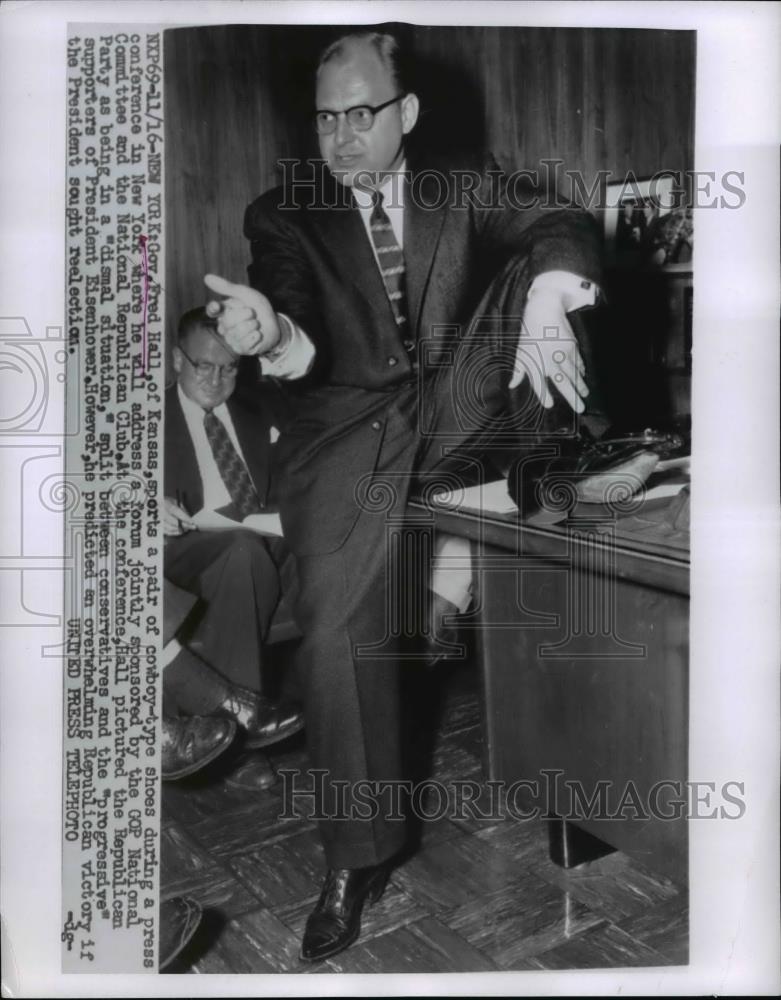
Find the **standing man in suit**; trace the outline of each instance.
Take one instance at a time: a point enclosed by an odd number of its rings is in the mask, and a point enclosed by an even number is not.
[[[207,275],[210,290],[227,298],[208,307],[233,351],[258,356],[263,375],[275,377],[294,402],[277,446],[284,473],[279,501],[286,538],[296,554],[300,591],[296,617],[304,634],[305,705],[310,760],[325,775],[316,796],[328,869],[321,896],[306,925],[301,958],[314,961],[335,954],[358,938],[363,903],[381,895],[392,859],[405,843],[405,824],[388,795],[402,777],[397,662],[389,655],[395,595],[390,592],[386,527],[391,516],[403,513],[411,481],[453,462],[455,448],[464,468],[483,453],[511,409],[522,413],[530,442],[540,441],[553,384],[573,409],[583,410],[583,366],[566,313],[595,302],[599,275],[596,225],[586,213],[547,208],[509,185],[487,160],[455,164],[415,161],[406,149],[420,106],[404,77],[398,45],[390,35],[365,31],[339,39],[322,54],[317,74],[315,123],[326,169],[313,181],[271,191],[248,207],[244,231],[251,243],[250,288]],[[360,805],[368,787],[374,791],[374,810]]]
[[[207,716],[223,714],[234,719],[244,731],[244,745],[249,749],[269,746],[302,729],[301,709],[289,703],[274,703],[261,694],[262,645],[281,594],[281,574],[290,580],[291,561],[282,537],[264,536],[240,525],[245,516],[269,512],[271,457],[271,418],[267,407],[242,405],[234,396],[239,361],[216,333],[216,325],[201,307],[187,312],[180,321],[172,359],[177,381],[166,393],[164,572],[166,579],[202,599],[195,654],[177,656],[164,672],[167,697],[185,714]],[[202,530],[197,526],[198,514],[216,510],[237,523],[234,529]],[[264,763],[261,786],[268,784],[269,765]]]

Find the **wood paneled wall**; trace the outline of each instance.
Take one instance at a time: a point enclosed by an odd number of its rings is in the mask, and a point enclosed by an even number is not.
[[[542,159],[561,158],[564,170],[580,171],[589,189],[600,169],[622,178],[629,169],[641,178],[662,169],[683,170],[693,168],[694,33],[644,30],[400,26],[414,56],[424,110],[419,128],[433,144],[480,145],[492,151],[505,169],[536,169]],[[312,108],[314,66],[321,47],[346,28],[244,26],[171,29],[165,36],[166,187],[166,308],[170,329],[182,311],[206,300],[202,276],[212,270],[236,281],[245,281],[249,250],[241,232],[244,209],[254,197],[279,182],[278,159],[316,155],[316,141],[307,117]]]

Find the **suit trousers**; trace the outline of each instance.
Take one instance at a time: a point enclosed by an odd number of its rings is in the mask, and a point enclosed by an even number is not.
[[[222,679],[183,646],[171,661],[164,667],[163,712],[165,717],[175,717],[181,714],[196,715],[212,707],[214,703],[214,691]],[[165,648],[175,641],[177,632],[186,628],[185,623],[198,598],[174,584],[169,579],[164,579],[164,591],[163,606],[164,620],[163,639]]]
[[[239,528],[223,532],[194,531],[165,540],[164,575],[169,581],[201,598],[187,623],[194,621],[189,637],[201,658],[227,681],[257,691],[262,690],[262,646],[281,595],[280,577],[288,555],[283,539],[261,536],[247,529]],[[205,673],[195,674],[186,668],[186,658],[181,658],[182,670],[178,669],[176,660],[167,667],[164,675],[166,690],[182,710],[204,711],[209,692],[203,690]]]
[[[354,483],[345,484],[345,502],[358,503],[359,512],[350,534],[336,552],[297,557],[300,592],[295,613],[304,638],[298,654],[303,678],[311,776],[300,788],[313,799],[328,866],[352,868],[380,863],[402,850],[408,830],[401,804],[405,780],[400,688],[404,672],[424,669],[414,647],[415,634],[427,628],[425,607],[427,576],[434,547],[431,529],[415,530],[404,513],[411,486],[427,491],[436,483],[452,489],[462,475],[476,472],[499,437],[538,441],[537,426],[529,427],[539,415],[527,382],[511,400],[508,387],[530,276],[526,260],[515,259],[493,283],[461,338],[452,364],[441,368],[420,384],[413,380],[389,396],[383,419],[372,425],[382,437],[377,466],[365,490]]]

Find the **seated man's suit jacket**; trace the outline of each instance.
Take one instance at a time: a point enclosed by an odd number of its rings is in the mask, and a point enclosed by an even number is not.
[[[177,386],[175,384],[165,391],[165,450],[164,495],[170,498],[179,496],[188,513],[193,514],[202,509],[204,492],[195,452],[178,396]],[[227,404],[249,473],[261,503],[265,507],[273,506],[272,477],[273,446],[270,441],[270,430],[273,418],[270,410],[259,398],[251,404],[238,398],[235,392]]]
[[[201,641],[197,656],[231,683],[254,690],[263,690],[262,651],[274,613],[289,618],[289,611],[279,611],[280,596],[294,591],[294,563],[282,538],[262,536],[243,528],[237,519],[235,531],[189,531],[179,536],[165,538],[164,563],[167,602],[170,582],[178,585],[171,592],[181,597],[185,591],[198,595],[199,606],[188,626],[189,637]],[[176,385],[166,391],[164,489],[166,497],[176,500],[192,515],[203,507],[204,489],[194,448]],[[277,509],[273,506],[272,447],[270,440],[272,413],[265,394],[253,383],[254,406],[242,403],[235,392],[227,404],[246,465],[259,499],[268,512]],[[216,691],[204,665],[194,665],[191,658],[166,671],[167,688],[172,699],[184,712],[198,714]],[[227,516],[232,516],[233,504],[220,509]]]
[[[274,308],[292,318],[316,344],[314,369],[303,379],[280,383],[291,402],[291,418],[283,426],[278,448],[284,471],[281,486],[281,511],[286,540],[300,554],[326,553],[338,549],[352,530],[361,510],[353,495],[359,480],[374,472],[392,472],[399,462],[414,461],[417,392],[426,393],[427,380],[450,358],[492,280],[511,259],[524,258],[523,279],[513,291],[512,302],[496,305],[522,311],[530,282],[543,271],[564,270],[599,283],[599,234],[595,221],[586,212],[537,206],[518,210],[508,197],[504,179],[490,159],[427,167],[408,159],[410,177],[404,201],[404,247],[409,323],[403,338],[399,331],[360,214],[350,190],[334,181],[323,167],[312,188],[274,189],[251,203],[245,215],[245,234],[251,243],[250,283],[268,296]],[[409,413],[410,447],[402,458],[395,444],[391,458],[382,450],[389,408],[396,404]],[[465,170],[481,179],[473,195],[463,195]],[[533,203],[531,192],[516,185],[515,203]],[[413,367],[417,355],[424,371]]]

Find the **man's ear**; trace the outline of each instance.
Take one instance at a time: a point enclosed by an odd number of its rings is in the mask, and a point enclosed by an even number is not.
[[[181,350],[175,345],[172,351],[172,362],[174,370],[177,375],[180,374],[183,366],[183,356]]]
[[[403,130],[403,134],[408,134],[414,127],[417,121],[419,113],[419,101],[417,95],[412,92],[406,95],[401,104],[401,110]]]

